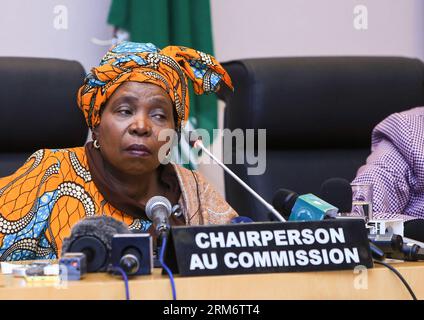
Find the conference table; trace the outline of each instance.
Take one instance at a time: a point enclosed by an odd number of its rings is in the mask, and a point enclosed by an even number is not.
[[[175,283],[178,300],[204,300],[253,300],[276,299],[411,299],[410,294],[400,280],[392,271],[381,265],[375,265],[373,269],[287,273],[272,273],[214,276],[182,277],[175,275]],[[125,287],[121,277],[103,273],[91,273],[85,275],[82,280],[57,283],[43,282],[27,282],[26,279],[4,274],[0,275],[0,299],[84,299],[125,299]],[[172,300],[171,286],[169,278],[161,273],[161,269],[154,268],[152,274],[130,278],[129,285],[130,299],[149,300]],[[397,262],[392,264],[402,275],[410,285],[418,299],[424,299],[424,262]]]

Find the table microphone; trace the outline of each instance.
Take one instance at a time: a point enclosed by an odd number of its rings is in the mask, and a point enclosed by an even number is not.
[[[162,196],[154,196],[146,202],[146,207],[145,209],[147,217],[153,222],[155,233],[157,237],[155,247],[153,251],[153,262],[155,268],[163,267],[159,259],[160,251],[159,251],[162,245],[162,243],[167,234],[170,229],[169,217],[172,211],[172,206],[169,200]]]
[[[324,200],[330,203],[339,208],[339,212],[343,213],[347,213],[351,212],[352,208],[352,188],[349,181],[345,179],[341,178],[330,178],[323,182],[321,186],[319,196]]]
[[[310,194],[299,195],[293,191],[286,189],[279,189],[275,194],[273,198],[273,204],[276,209],[283,214],[284,217],[291,221],[317,221],[330,218],[334,218],[337,214],[338,208],[314,195]]]
[[[381,261],[385,259],[385,255],[384,251],[370,241],[369,240],[369,245],[372,256],[375,259]]]
[[[63,240],[62,249],[62,255],[68,252],[80,252],[85,254],[87,262],[87,272],[91,272],[106,271],[110,261],[110,253],[112,249],[112,239],[114,235],[130,233],[128,227],[123,223],[109,216],[102,215],[84,218],[74,225],[71,231],[71,235]]]
[[[424,219],[412,219],[414,220],[405,221],[404,224],[404,236],[408,238],[413,239],[420,242],[424,242]]]
[[[424,260],[424,249],[417,245],[418,244],[410,243],[403,243],[401,250],[399,251],[388,254],[387,255],[388,258],[402,260],[409,261],[413,261]]]
[[[281,188],[274,194],[272,202],[273,206],[282,214],[285,219],[289,219],[291,212],[291,211],[294,206],[296,201],[299,196],[297,193],[291,190],[287,189]]]
[[[170,227],[169,222],[169,216],[171,215],[172,207],[170,201],[166,198],[162,196],[155,196],[150,198],[146,204],[145,210],[147,216],[153,223],[155,231],[158,235],[161,235],[169,230]]]
[[[369,233],[368,238],[372,243],[378,247],[383,250],[386,255],[391,254],[397,252],[401,252],[402,247],[404,243],[403,239],[400,235],[394,234],[370,234]]]
[[[204,145],[201,139],[201,136],[195,136],[195,132],[191,131],[186,133],[186,139],[192,147],[199,148],[204,152],[211,158],[223,169],[231,176],[242,186],[252,195],[266,207],[278,220],[282,222],[286,222],[286,220],[272,205],[267,202],[256,192],[242,180],[224,164],[209,151]]]
[[[387,258],[400,260],[411,261],[424,260],[424,249],[418,245],[411,242],[404,242],[402,236],[395,234],[391,234],[377,235],[371,234],[367,236],[371,242],[382,250]]]

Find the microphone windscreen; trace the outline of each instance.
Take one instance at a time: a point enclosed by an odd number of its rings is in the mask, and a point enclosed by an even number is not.
[[[320,191],[320,198],[331,204],[339,209],[339,212],[344,213],[351,212],[352,208],[352,189],[349,181],[345,179],[341,178],[330,178],[325,181],[321,186]]]
[[[272,203],[273,207],[281,214],[282,214],[285,219],[289,219],[292,209],[299,195],[293,191],[286,189],[279,189],[274,195]]]
[[[424,220],[422,219],[415,219],[413,220],[405,221],[404,224],[404,236],[411,239],[422,242],[424,242]]]
[[[92,252],[92,257],[87,257],[87,260],[92,260],[87,262],[88,271],[104,271],[106,266],[101,261],[107,261],[108,255],[111,251],[112,247],[112,239],[115,234],[131,233],[126,224],[111,217],[102,215],[84,218],[74,225],[71,230],[71,235],[63,240],[62,247],[62,255],[67,252],[83,252],[78,249],[85,249]]]

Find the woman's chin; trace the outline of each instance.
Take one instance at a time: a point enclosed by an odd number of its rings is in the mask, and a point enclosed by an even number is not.
[[[153,164],[151,161],[142,161],[147,159],[141,158],[140,157],[138,161],[127,162],[125,166],[121,166],[121,167],[120,171],[123,173],[136,176],[141,175],[148,173],[155,171],[159,166],[161,164],[155,161]]]

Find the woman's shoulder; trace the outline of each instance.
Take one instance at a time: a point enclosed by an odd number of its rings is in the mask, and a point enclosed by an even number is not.
[[[29,157],[27,161],[35,157],[41,159],[45,159],[50,157],[54,157],[59,158],[69,154],[72,153],[79,155],[85,155],[85,147],[81,146],[83,147],[62,148],[56,148],[58,149],[53,148],[49,149],[47,148],[43,149],[39,149],[32,153],[30,157]]]
[[[192,175],[193,171],[195,171],[196,170],[191,170],[184,167],[178,164],[172,162],[169,164],[171,164],[177,174],[185,176]]]
[[[199,185],[204,186],[204,184],[208,184],[208,182],[204,176],[198,170],[194,170],[188,169],[178,164],[172,163],[172,167],[173,166],[178,179],[180,184],[180,186],[185,186],[189,184],[195,183]]]
[[[67,162],[72,165],[79,163],[85,165],[87,162],[85,147],[74,147],[70,148],[50,149],[43,149],[36,151],[42,153],[45,160],[54,160],[63,161]]]
[[[203,224],[196,212],[201,209],[204,224],[216,224],[227,223],[237,215],[237,214],[230,205],[226,202],[224,198],[206,178],[198,170],[190,170],[178,165],[173,164],[178,177],[183,196],[187,203],[187,211],[195,216],[188,217],[192,224]],[[199,208],[199,200],[201,204]]]
[[[213,182],[209,181],[209,179],[198,170],[194,170],[188,169],[178,164],[172,163],[173,167],[174,167],[177,178],[178,178],[181,189],[196,191],[198,188],[200,192],[215,193],[220,193],[216,189]]]
[[[38,152],[42,151],[47,156],[55,157],[66,156],[70,154],[75,154],[79,156],[85,156],[86,152],[85,153],[85,149],[84,145],[79,147],[62,148],[52,149],[41,149],[36,152]]]
[[[37,166],[37,167],[41,166],[42,168],[46,169],[52,165],[56,164],[59,170],[61,169],[65,169],[69,167],[79,168],[80,167],[87,167],[87,159],[85,149],[84,147],[75,147],[71,148],[49,149],[42,149],[38,150],[31,155],[25,162],[24,166],[31,162],[33,167]]]

